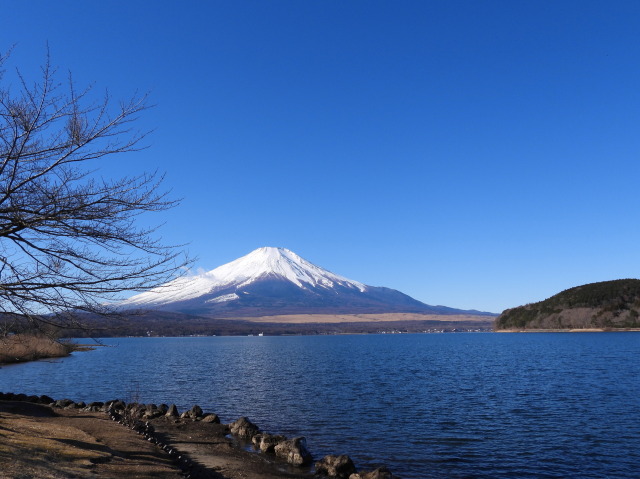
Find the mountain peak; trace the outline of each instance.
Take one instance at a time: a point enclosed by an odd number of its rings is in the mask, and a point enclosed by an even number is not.
[[[286,248],[262,247],[236,260],[219,267],[207,273],[225,283],[238,283],[238,288],[255,281],[259,278],[267,276],[278,277],[289,281],[302,288],[311,287],[318,287],[331,288],[336,283],[342,285],[350,285],[362,291],[366,289],[365,285],[360,283],[332,273],[309,262]]]
[[[278,280],[291,283],[303,290],[331,289],[337,286],[364,292],[368,288],[364,284],[332,273],[307,261],[288,249],[279,247],[261,247],[242,257],[202,274],[185,276],[153,290],[135,296],[125,301],[125,307],[159,305],[196,298],[205,295],[211,296],[209,302],[224,302],[237,299],[237,293],[249,285],[265,279]]]
[[[266,246],[254,250],[245,256],[238,259],[237,261],[244,259],[256,263],[254,264],[263,263],[269,265],[273,265],[281,262],[292,261],[290,260],[296,261],[303,260],[299,256],[287,248]]]
[[[277,255],[282,255],[288,253],[293,253],[289,249],[281,247],[264,246],[254,250],[249,254],[254,254]]]
[[[460,314],[464,311],[440,306],[430,306],[393,289],[369,286],[335,274],[311,263],[286,248],[261,247],[244,256],[205,273],[181,277],[162,286],[130,298],[120,305],[125,309],[143,308],[214,317],[246,317],[291,314],[306,314],[335,313],[346,314],[401,312],[411,312],[435,314]]]

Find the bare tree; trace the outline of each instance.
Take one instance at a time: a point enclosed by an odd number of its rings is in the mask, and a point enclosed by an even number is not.
[[[17,91],[4,83],[5,73],[0,71],[0,313],[3,318],[28,319],[32,325],[76,326],[79,313],[110,313],[109,303],[128,291],[143,291],[159,285],[175,276],[188,261],[182,252],[162,244],[155,228],[143,228],[138,225],[138,216],[148,212],[161,212],[176,205],[161,188],[162,178],[156,172],[105,180],[98,174],[97,166],[117,154],[139,150],[145,134],[132,129],[138,114],[148,108],[146,95],[115,105],[107,94],[98,101],[92,101],[93,92],[90,87],[78,93],[71,79],[63,85],[55,80],[56,73],[47,57],[38,82],[30,85],[18,71],[16,75]],[[6,63],[6,56],[0,59],[0,66]]]

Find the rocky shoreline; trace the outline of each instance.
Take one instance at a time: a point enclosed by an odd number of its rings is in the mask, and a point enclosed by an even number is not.
[[[0,393],[0,401],[35,404],[71,413],[104,413],[110,420],[131,430],[159,449],[181,473],[182,477],[195,479],[222,478],[231,477],[220,473],[221,468],[208,466],[207,450],[193,445],[204,444],[214,436],[218,438],[216,443],[231,446],[235,442],[251,443],[255,452],[239,451],[252,456],[260,456],[278,472],[268,477],[296,478],[323,477],[341,479],[397,479],[385,466],[369,471],[358,471],[352,460],[346,455],[329,455],[315,462],[304,437],[288,438],[282,435],[264,432],[244,416],[229,424],[223,424],[215,413],[206,413],[197,405],[181,413],[175,405],[127,403],[119,399],[102,402],[75,402],[69,399],[56,400],[51,397],[9,393]],[[248,463],[240,461],[238,467],[249,467]],[[257,477],[267,477],[262,473]]]

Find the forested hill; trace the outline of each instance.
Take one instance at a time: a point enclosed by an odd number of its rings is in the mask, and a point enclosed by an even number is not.
[[[514,329],[572,329],[595,328],[640,328],[640,279],[623,279],[589,284],[568,289],[543,301],[506,310],[496,319],[495,330]]]

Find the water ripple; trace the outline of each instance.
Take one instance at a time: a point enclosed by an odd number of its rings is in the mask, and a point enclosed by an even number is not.
[[[245,414],[267,431],[293,435],[305,435],[316,457],[331,453],[349,453],[360,468],[386,464],[402,478],[486,478],[635,477],[640,461],[640,336],[632,333],[603,334],[482,334],[280,337],[148,338],[107,339],[106,343],[115,346],[73,356],[54,363],[42,362],[4,367],[0,370],[0,390],[88,401],[118,398],[158,403],[175,403],[182,411],[196,404],[229,422]]]

